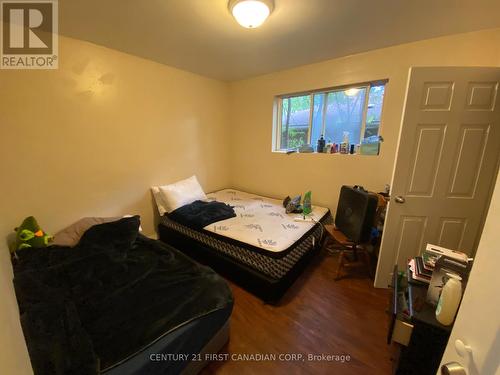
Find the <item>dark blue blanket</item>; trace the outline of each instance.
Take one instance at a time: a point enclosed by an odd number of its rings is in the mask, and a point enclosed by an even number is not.
[[[185,205],[167,214],[170,219],[188,227],[196,229],[201,229],[206,226],[215,222],[231,218],[236,216],[234,208],[224,203],[215,201],[209,202],[204,202],[199,200],[189,204]]]
[[[196,263],[178,251],[159,241],[149,239],[138,234],[139,217],[132,217],[109,223],[94,226],[85,233],[77,246],[73,248],[52,246],[44,249],[26,249],[19,252],[19,258],[14,268],[15,273],[14,284],[21,314],[21,320],[35,374],[59,375],[68,374],[88,375],[95,374],[144,348],[162,335],[193,320],[232,305],[232,294],[226,283],[210,269]]]

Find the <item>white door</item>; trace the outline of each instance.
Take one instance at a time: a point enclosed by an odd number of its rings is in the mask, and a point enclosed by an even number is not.
[[[456,362],[462,365],[466,370],[468,375],[500,375],[500,305],[498,301],[498,287],[500,283],[500,273],[498,267],[500,259],[500,176],[499,175],[489,211],[476,255],[475,260],[458,314],[442,360],[441,364]],[[462,357],[454,346],[457,340],[470,347],[471,352],[461,350]]]
[[[411,69],[396,161],[393,177],[391,196],[379,257],[375,286],[387,287],[394,264],[398,264],[400,269],[404,269],[408,259],[420,253],[427,242],[463,251],[471,255],[475,253],[498,168],[500,147],[500,97],[497,93],[500,80],[500,68],[417,67]]]

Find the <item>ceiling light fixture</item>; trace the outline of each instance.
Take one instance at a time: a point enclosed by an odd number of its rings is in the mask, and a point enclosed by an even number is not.
[[[231,13],[240,25],[246,28],[256,28],[263,24],[274,8],[274,0],[230,0],[228,6]]]

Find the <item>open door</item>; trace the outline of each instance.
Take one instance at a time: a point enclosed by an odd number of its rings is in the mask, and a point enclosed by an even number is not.
[[[386,287],[390,282],[391,272],[396,263],[400,269],[405,269],[408,259],[417,255],[430,243],[462,251],[473,256],[476,250],[499,165],[500,149],[500,110],[498,88],[500,81],[500,68],[417,67],[410,70],[404,113],[392,184],[391,200],[388,209],[375,280],[375,287]]]
[[[467,375],[495,375],[500,373],[500,304],[498,300],[498,287],[500,283],[500,274],[498,267],[500,259],[500,176],[499,176],[486,221],[473,266],[459,311],[457,315],[449,341],[442,359],[441,365],[455,363],[455,367],[462,367]]]

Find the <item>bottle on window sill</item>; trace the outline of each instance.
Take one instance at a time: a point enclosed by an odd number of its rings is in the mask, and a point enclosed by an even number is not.
[[[349,143],[342,142],[341,144],[340,142],[339,153],[342,154],[348,154]]]
[[[323,153],[325,147],[325,143],[326,143],[324,138],[322,134],[321,136],[317,142],[317,152],[319,153]]]
[[[332,153],[332,149],[333,145],[331,142],[331,140],[329,140],[325,147],[325,153]]]
[[[349,132],[345,131],[343,133],[343,140],[341,144],[340,145],[340,153],[343,154],[348,154],[349,152]]]

